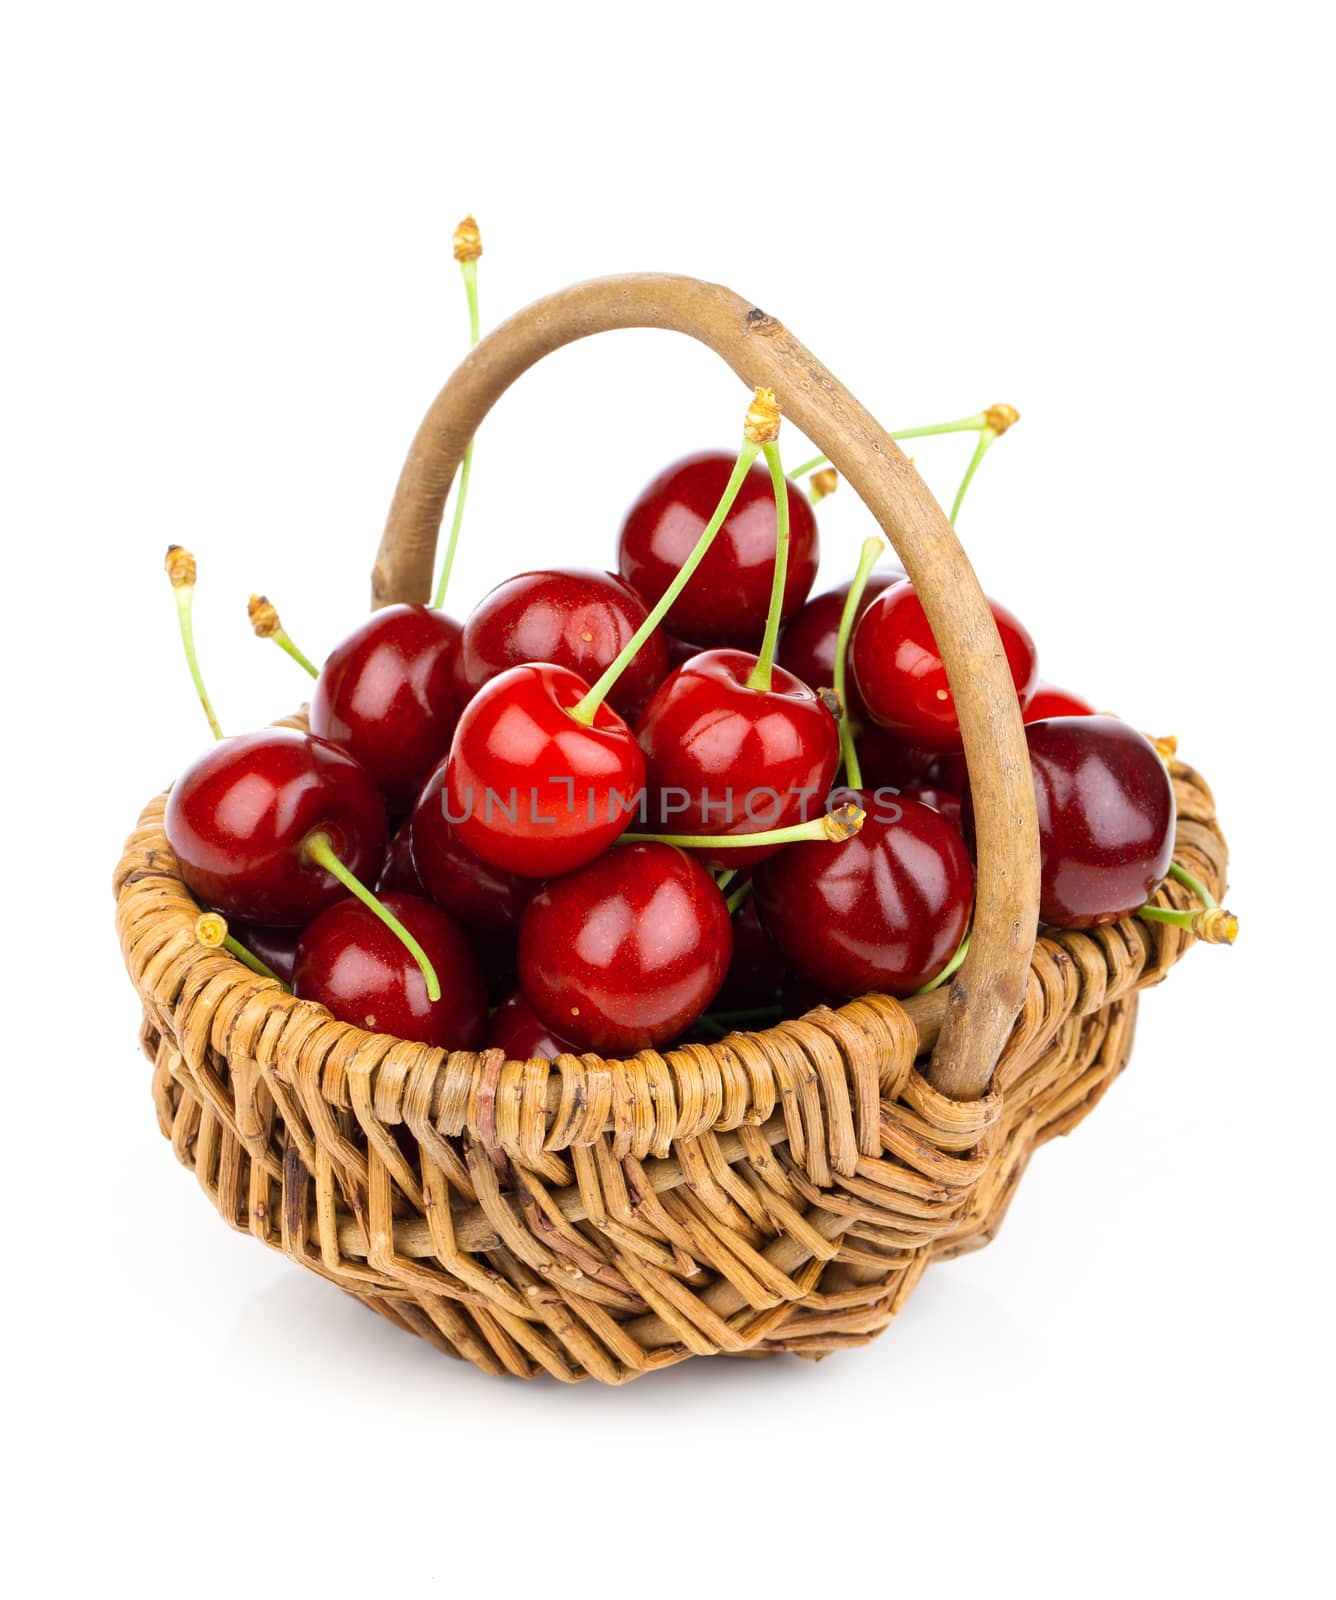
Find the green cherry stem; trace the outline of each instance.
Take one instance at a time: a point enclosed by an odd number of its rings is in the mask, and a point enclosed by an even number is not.
[[[806,822],[760,832],[732,835],[682,835],[651,833],[625,833],[614,842],[618,845],[652,842],[668,844],[683,849],[715,850],[737,848],[741,849],[806,842],[843,842],[861,830],[866,813],[856,805],[848,803]]]
[[[317,831],[307,836],[301,847],[305,859],[323,868],[332,875],[382,921],[406,947],[417,963],[425,980],[429,999],[434,1002],[440,999],[441,990],[436,972],[422,947],[408,930],[356,877],[337,857],[328,834]]]
[[[193,555],[181,546],[173,544],[168,547],[164,565],[175,594],[180,634],[192,681],[215,740],[222,740],[224,735],[204,685],[197,658],[193,629],[193,597],[196,579],[196,564]]]
[[[199,942],[210,949],[222,948],[253,972],[277,983],[286,992],[291,993],[289,986],[266,964],[248,950],[229,932],[226,920],[218,912],[205,912],[196,920],[195,933]]]
[[[741,882],[732,893],[726,896],[725,902],[730,915],[735,915],[751,894],[753,887],[753,881],[750,877]]]
[[[276,609],[266,596],[251,594],[248,603],[248,614],[253,630],[257,637],[270,639],[295,661],[313,678],[318,678],[320,672],[294,642],[283,627]]]
[[[1234,944],[1238,934],[1238,918],[1228,910],[1220,908],[1208,889],[1187,869],[1177,862],[1171,862],[1169,876],[1186,888],[1199,900],[1202,910],[1181,910],[1151,905],[1143,906],[1136,914],[1145,921],[1186,929],[1204,942],[1214,944]]]
[[[776,652],[787,577],[790,539],[790,520],[787,483],[782,464],[777,440],[771,440],[762,446],[770,473],[776,511],[776,553],[770,602],[761,646],[756,665],[747,680],[747,687],[763,692],[769,692],[772,686],[774,657]]]
[[[470,215],[456,228],[453,239],[454,257],[459,264],[467,300],[471,349],[479,343],[480,325],[477,280],[477,262],[483,251],[476,220]],[[471,437],[461,459],[458,489],[444,561],[432,603],[437,610],[443,607],[456,553],[470,481],[474,442]]]
[[[764,444],[772,441],[755,436],[768,425],[769,413],[773,411],[774,427],[777,432],[778,414],[772,391],[757,389],[744,426],[744,441],[731,475],[715,510],[687,559],[639,628],[592,687],[569,712],[573,719],[585,726],[591,726],[601,704],[645,642],[661,623],[707,553],[734,502],[751,467]],[[756,419],[765,406],[764,421]]]
[[[889,437],[898,442],[918,438],[961,432],[978,431],[988,426],[988,412],[983,412],[966,417],[946,422],[892,431]],[[821,453],[789,472],[789,478],[797,479],[825,465],[829,458]]]
[[[967,466],[954,500],[949,519],[954,527],[965,495],[981,462],[995,441],[1019,419],[1019,414],[1014,407],[1002,404],[990,407],[984,414],[983,423],[975,449]]]
[[[847,594],[838,629],[834,670],[834,686],[840,709],[839,733],[842,760],[850,788],[862,789],[861,768],[857,754],[851,720],[848,714],[847,683],[847,657],[854,621],[871,572],[886,546],[880,538],[869,538],[863,543],[857,569]]]
[[[726,892],[733,879],[737,877],[739,869],[716,870],[715,877],[716,884],[722,893]]]

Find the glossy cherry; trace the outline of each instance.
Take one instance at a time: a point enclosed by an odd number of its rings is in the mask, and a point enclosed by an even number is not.
[[[461,842],[479,858],[521,876],[544,877],[571,871],[596,857],[619,837],[635,812],[644,783],[644,760],[630,728],[605,702],[598,705],[589,726],[570,714],[590,690],[584,680],[570,669],[550,664],[528,664],[509,669],[483,686],[460,716],[445,773],[446,814]]]
[[[874,991],[900,996],[913,993],[940,973],[960,944],[969,922],[974,875],[961,833],[935,810],[909,799],[890,804],[866,791],[861,801],[867,813],[860,833],[840,845],[796,844],[758,867],[754,887],[762,923],[795,971],[832,995],[855,995]]]
[[[432,1002],[419,966],[400,940],[362,903],[350,897],[327,908],[306,928],[297,946],[293,984],[294,994],[323,1004],[335,1017],[361,1028],[446,1049],[474,1050],[481,1042],[487,1022],[486,995],[482,976],[465,936],[440,909],[415,896],[393,892],[382,897],[382,903],[420,943],[438,975],[441,997]]]
[[[520,991],[510,994],[498,1007],[489,1023],[485,1040],[486,1046],[503,1049],[508,1059],[523,1060],[538,1058],[552,1059],[560,1054],[580,1054],[578,1047],[552,1030],[538,1017]]]
[[[635,731],[646,761],[647,808],[652,830],[686,835],[737,835],[784,827],[820,815],[838,763],[839,735],[833,716],[813,690],[784,669],[776,666],[768,692],[748,685],[758,658],[744,651],[716,648],[692,658],[663,681],[640,718]],[[764,859],[780,846],[702,853],[705,863],[739,869]]]
[[[458,671],[468,689],[468,698],[486,682],[511,667],[530,662],[551,662],[576,672],[591,686],[610,665],[646,619],[648,608],[632,585],[607,572],[572,569],[520,573],[487,594],[464,623],[458,654]],[[609,693],[609,703],[626,718],[635,717],[668,670],[666,642],[658,629],[643,644]]]
[[[907,784],[899,788],[899,799],[912,800],[936,810],[958,829],[962,829],[962,801],[959,795],[937,786],[917,784]]]
[[[377,893],[396,891],[416,895],[423,898],[431,898],[412,860],[412,843],[410,820],[404,820],[391,839],[384,865],[375,885]]]
[[[305,856],[303,847],[314,834],[326,835],[337,858],[360,880],[375,881],[386,852],[387,822],[380,792],[367,770],[341,747],[292,729],[277,728],[226,739],[191,765],[172,788],[165,812],[166,835],[180,863],[183,879],[199,899],[229,916],[273,926],[300,926],[348,892],[334,875]]]
[[[1054,717],[1095,715],[1095,708],[1079,696],[1071,692],[1047,683],[1040,683],[1023,711],[1023,721],[1027,724]]]
[[[447,752],[459,707],[452,674],[461,626],[443,613],[422,605],[398,604],[373,613],[330,653],[316,681],[310,705],[311,732],[342,745],[360,760],[380,786],[391,813],[407,812],[432,766]]]
[[[466,847],[445,814],[444,784],[448,760],[438,764],[421,792],[408,823],[414,869],[424,887],[424,894],[464,926],[496,933],[516,932],[520,915],[535,887],[533,878],[524,878],[482,860]]]
[[[776,515],[774,493],[767,468],[760,461],[750,469],[714,543],[668,614],[671,633],[707,645],[758,646],[766,620],[774,575],[776,547]],[[619,570],[649,604],[659,600],[692,550],[718,504],[735,465],[735,456],[720,452],[705,452],[685,458],[666,469],[640,493],[627,515],[619,538]],[[790,545],[782,614],[790,617],[804,601],[815,578],[819,556],[817,527],[810,503],[797,484],[787,483],[790,522]]]
[[[913,585],[906,582],[889,587],[869,606],[855,628],[850,653],[857,685],[870,717],[897,732],[909,742],[943,750],[959,748],[960,734],[954,699],[937,645]],[[1038,682],[1038,659],[1033,640],[1018,619],[999,603],[989,602],[1022,706],[1027,705]]]
[[[777,660],[790,672],[816,690],[834,685],[837,641],[849,583],[808,600],[785,624],[781,632]],[[871,573],[855,613],[856,621],[884,589],[906,578],[902,570]],[[846,679],[850,704],[845,710],[860,722],[866,715],[851,676]]]
[[[1040,921],[1057,927],[1079,929],[1118,920],[1142,907],[1164,880],[1172,860],[1175,832],[1175,804],[1171,779],[1165,765],[1150,742],[1134,728],[1116,718],[1094,715],[1054,718],[1032,724],[1026,729],[1039,817],[1041,874]],[[966,800],[966,827],[970,822],[970,806]]]
[[[868,722],[857,735],[856,744],[864,786],[871,789],[887,786],[897,787],[926,781],[940,759],[940,754],[908,743],[897,734]]]
[[[731,957],[732,933],[727,905],[709,873],[694,859],[669,844],[645,842],[621,845],[574,873],[545,884],[527,906],[521,924],[519,951],[520,984],[526,999],[543,1022],[582,1049],[624,1054],[666,1043],[681,1033],[706,1010],[722,984]]]

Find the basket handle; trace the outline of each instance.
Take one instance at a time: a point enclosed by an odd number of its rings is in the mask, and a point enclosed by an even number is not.
[[[996,1061],[1022,1004],[1037,924],[1039,888],[1037,823],[1028,756],[1018,702],[999,636],[977,579],[946,517],[903,453],[867,411],[780,323],[722,286],[677,275],[637,274],[586,281],[544,298],[516,314],[481,341],[441,389],[416,434],[395,493],[371,580],[373,605],[429,599],[437,536],[450,486],[466,445],[500,395],[541,357],[583,337],[616,328],[662,328],[688,334],[714,350],[746,384],[773,387],[783,412],[826,454],[872,512],[915,584],[942,655],[958,709],[976,816],[978,879],[973,937],[968,957],[952,981],[929,1078],[935,1088],[955,1099],[973,1099],[986,1092]]]

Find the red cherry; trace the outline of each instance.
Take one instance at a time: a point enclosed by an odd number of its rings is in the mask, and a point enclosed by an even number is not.
[[[908,582],[892,586],[873,602],[854,629],[850,657],[860,693],[873,720],[902,734],[910,742],[945,750],[959,747],[959,728],[954,700],[938,648],[916,592]],[[1038,682],[1038,660],[1033,640],[1017,618],[998,603],[989,601],[1022,706],[1028,703]]]
[[[582,1049],[626,1053],[663,1044],[680,1034],[705,1011],[722,984],[731,957],[732,935],[728,909],[712,878],[699,862],[676,848],[655,841],[622,845],[576,872],[542,886],[525,911],[520,930],[519,967],[522,992],[541,1020]]]
[[[1175,802],[1170,774],[1149,740],[1127,724],[1113,717],[1093,715],[1055,718],[1030,725],[1026,730],[1038,806],[1041,861],[1041,922],[1076,930],[1114,921],[1139,909],[1154,893],[1170,870],[1175,836]],[[966,826],[972,820],[967,799]]]
[[[942,788],[927,785],[911,784],[899,788],[898,798],[902,800],[912,800],[936,810],[958,829],[962,828],[962,802],[960,796]]]
[[[785,624],[781,633],[777,659],[790,672],[816,690],[834,685],[837,639],[850,584],[846,584],[808,600]],[[892,585],[905,580],[905,574],[898,570],[874,573],[868,578],[864,592],[855,612],[855,622],[879,594]],[[863,721],[863,706],[851,677],[846,672],[846,686],[850,703],[846,710],[855,720]]]
[[[709,551],[668,614],[671,633],[708,645],[754,646],[760,642],[768,611],[774,574],[777,531],[774,493],[767,468],[759,461],[749,471]],[[619,571],[651,605],[661,597],[693,549],[716,508],[737,462],[734,456],[716,451],[687,457],[666,469],[640,493],[627,515],[619,538]],[[787,618],[803,603],[815,578],[819,556],[817,528],[811,505],[799,487],[789,482],[790,546],[782,612]]]
[[[303,930],[293,927],[273,927],[236,921],[227,930],[243,947],[267,966],[281,980],[291,986],[293,977],[296,948]]]
[[[529,662],[550,662],[573,670],[592,686],[615,659],[647,617],[648,608],[630,584],[604,571],[557,570],[523,573],[498,586],[483,599],[464,624],[458,653],[459,671],[468,687],[468,698],[487,681],[513,666]],[[667,648],[662,633],[657,631],[648,637],[609,693],[609,701],[622,715],[633,719],[667,671]]]
[[[528,664],[512,668],[485,684],[461,714],[446,769],[445,784],[449,820],[464,845],[481,859],[521,876],[544,877],[571,871],[598,856],[621,835],[635,810],[644,784],[644,760],[628,725],[605,702],[598,705],[590,726],[570,715],[590,688],[573,670],[549,664]]]
[[[310,705],[311,732],[339,743],[359,759],[381,787],[391,812],[402,813],[408,809],[434,763],[446,753],[459,708],[451,676],[460,630],[459,624],[443,613],[421,605],[398,604],[375,612],[329,654],[317,680]]]
[[[1055,717],[1096,715],[1094,708],[1080,697],[1068,691],[1046,683],[1040,683],[1023,711],[1023,721],[1027,724]]]
[[[235,737],[218,744],[188,768],[172,789],[164,816],[167,837],[180,862],[183,879],[199,899],[228,916],[275,926],[302,925],[348,892],[334,875],[304,857],[303,846],[313,834],[326,834],[336,857],[360,880],[375,880],[386,852],[387,824],[381,795],[367,770],[341,747],[292,729],[278,728]]]
[[[762,923],[795,970],[832,995],[883,992],[900,997],[915,992],[941,972],[959,946],[968,925],[973,891],[973,870],[960,832],[935,810],[911,800],[887,804],[888,797],[864,792],[861,802],[867,813],[860,833],[840,844],[800,843],[787,848],[757,869],[755,887]]]
[[[417,801],[408,824],[414,867],[424,887],[424,894],[464,926],[496,933],[515,932],[521,913],[534,889],[534,879],[520,877],[479,859],[463,843],[445,815],[444,784],[448,761],[442,761],[434,770]]]
[[[321,1003],[337,1018],[373,1032],[381,1032],[445,1049],[472,1050],[481,1042],[488,1016],[483,978],[463,933],[443,913],[424,899],[393,892],[381,900],[421,944],[438,975],[442,996],[432,1002],[417,962],[397,937],[362,903],[350,897],[327,908],[308,926],[297,947],[293,989],[298,996]]]
[[[412,860],[411,822],[406,821],[400,825],[391,840],[383,869],[375,885],[376,892],[398,891],[426,898],[431,898]]]
[[[522,1061],[537,1058],[554,1058],[559,1055],[581,1053],[574,1044],[558,1035],[540,1019],[521,993],[517,991],[504,1000],[493,1015],[486,1036],[486,1046],[503,1049],[509,1059]]]
[[[779,1004],[787,970],[787,964],[761,923],[753,894],[748,896],[732,919],[733,949],[731,961],[722,987],[712,1003],[712,1010],[720,1012],[749,1011]]]
[[[906,743],[899,735],[870,723],[857,734],[856,743],[864,786],[870,790],[886,787],[899,787],[925,781],[939,762],[939,753]]]
[[[689,835],[738,835],[785,827],[820,815],[838,763],[839,735],[833,716],[812,689],[782,668],[774,668],[771,689],[765,692],[747,685],[758,658],[746,652],[718,648],[694,657],[664,680],[643,713],[635,732],[645,755],[649,814],[654,830]],[[700,856],[706,864],[740,868],[766,858],[782,847],[773,845],[754,849],[729,849]]]

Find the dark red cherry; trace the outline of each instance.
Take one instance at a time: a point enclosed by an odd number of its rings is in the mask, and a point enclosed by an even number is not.
[[[712,878],[699,862],[674,847],[654,842],[623,844],[575,872],[543,885],[525,910],[520,930],[519,967],[522,991],[539,1018],[581,1049],[623,1054],[663,1044],[680,1034],[706,1010],[722,984],[731,957],[732,935],[728,909]]]
[[[647,813],[653,831],[690,835],[739,835],[788,826],[820,815],[838,763],[839,735],[833,716],[811,688],[780,667],[775,667],[769,692],[748,687],[757,658],[747,652],[719,648],[695,656],[662,682],[635,729],[646,761]],[[780,846],[701,853],[706,864],[740,868],[761,861]]]
[[[962,802],[960,796],[940,787],[916,784],[900,786],[898,798],[912,800],[936,810],[958,829],[962,829]]]
[[[412,860],[412,845],[410,821],[406,820],[399,827],[391,839],[384,866],[375,886],[376,892],[395,891],[412,894],[424,898],[431,898]]]
[[[1057,927],[1079,929],[1114,921],[1141,908],[1161,884],[1171,865],[1175,834],[1175,802],[1170,774],[1149,740],[1129,725],[1108,715],[1059,717],[1032,724],[1026,729],[1039,815],[1041,867],[1040,921]],[[971,820],[967,799],[966,826]]]
[[[748,896],[733,917],[733,948],[731,961],[722,987],[712,1004],[712,1010],[719,1012],[749,1011],[779,1004],[787,970],[787,964],[760,922],[754,894]]]
[[[293,976],[296,949],[302,930],[295,927],[271,927],[234,920],[227,930],[243,947],[267,966],[284,982],[291,985]]]
[[[776,548],[775,500],[768,469],[758,461],[750,470],[708,553],[669,612],[669,632],[708,645],[759,646],[764,628],[772,589]],[[627,514],[619,538],[619,570],[650,606],[659,599],[687,559],[716,509],[735,466],[737,457],[726,453],[706,452],[684,458],[666,469],[642,491]],[[789,483],[790,545],[782,614],[790,617],[804,601],[815,578],[819,556],[817,528],[811,505],[797,484]]]
[[[558,569],[520,574],[490,591],[465,622],[459,645],[459,670],[469,689],[468,699],[481,685],[510,667],[529,662],[549,662],[571,669],[592,686],[644,622],[649,608],[630,584],[608,573],[588,570]],[[645,641],[608,694],[609,702],[624,716],[633,719],[667,671],[667,647],[660,630]]]
[[[182,774],[170,792],[165,815],[166,834],[180,863],[183,879],[199,899],[229,916],[273,926],[301,926],[348,892],[330,872],[304,858],[303,845],[312,834],[325,833],[341,863],[363,882],[376,880],[386,852],[387,822],[380,792],[366,769],[341,747],[289,728],[276,728],[228,739],[214,746]]]
[[[293,989],[298,996],[322,1003],[335,1017],[361,1028],[446,1049],[473,1050],[480,1045],[488,1018],[483,978],[465,936],[440,909],[415,896],[393,893],[381,896],[383,904],[421,944],[438,976],[442,997],[432,1003],[419,964],[401,941],[361,902],[350,897],[324,910],[305,931],[297,947]]]
[[[360,760],[381,787],[391,813],[407,812],[432,766],[447,752],[459,707],[451,676],[461,626],[443,613],[422,605],[398,604],[375,612],[329,654],[316,683],[310,705],[311,732],[342,745]]]
[[[1027,724],[1054,717],[1095,715],[1095,709],[1083,699],[1071,692],[1046,683],[1040,683],[1023,711],[1023,721]]]
[[[427,897],[466,927],[500,933],[516,931],[520,915],[535,887],[533,879],[520,877],[483,861],[465,846],[445,814],[444,783],[448,761],[443,761],[434,769],[415,806],[409,823],[413,861]]]
[[[445,771],[446,816],[462,843],[482,860],[524,877],[545,877],[571,871],[596,857],[619,837],[637,808],[644,783],[644,761],[633,734],[619,715],[603,702],[588,727],[570,715],[590,687],[573,670],[549,664],[529,664],[510,669],[484,685],[461,714]]]
[[[881,787],[897,787],[925,781],[939,760],[939,753],[906,743],[900,736],[869,722],[856,735],[856,745],[864,786],[871,791]]]
[[[781,631],[777,660],[790,672],[816,690],[834,685],[837,639],[849,587],[848,583],[810,599],[790,618]],[[855,622],[878,595],[893,584],[905,580],[903,570],[889,571],[870,574],[855,614]],[[851,674],[846,670],[847,711],[858,721],[864,720],[862,704]]]
[[[562,1054],[580,1054],[579,1049],[570,1041],[561,1037],[538,1017],[521,992],[516,991],[502,1002],[493,1015],[486,1034],[486,1046],[503,1049],[509,1059],[522,1061],[537,1058],[553,1058]]]
[[[858,688],[871,718],[901,734],[907,741],[943,751],[959,747],[960,733],[955,704],[938,648],[916,592],[908,582],[893,585],[874,601],[855,627],[850,655]],[[989,601],[1022,706],[1027,705],[1038,681],[1038,659],[1033,640],[1017,618],[998,603]]]
[[[860,833],[840,844],[802,843],[788,847],[756,870],[755,891],[763,924],[794,970],[832,995],[878,992],[901,996],[915,992],[938,975],[959,946],[968,925],[973,893],[973,872],[961,833],[936,811],[917,802],[880,797],[865,791],[861,800],[867,814]]]

